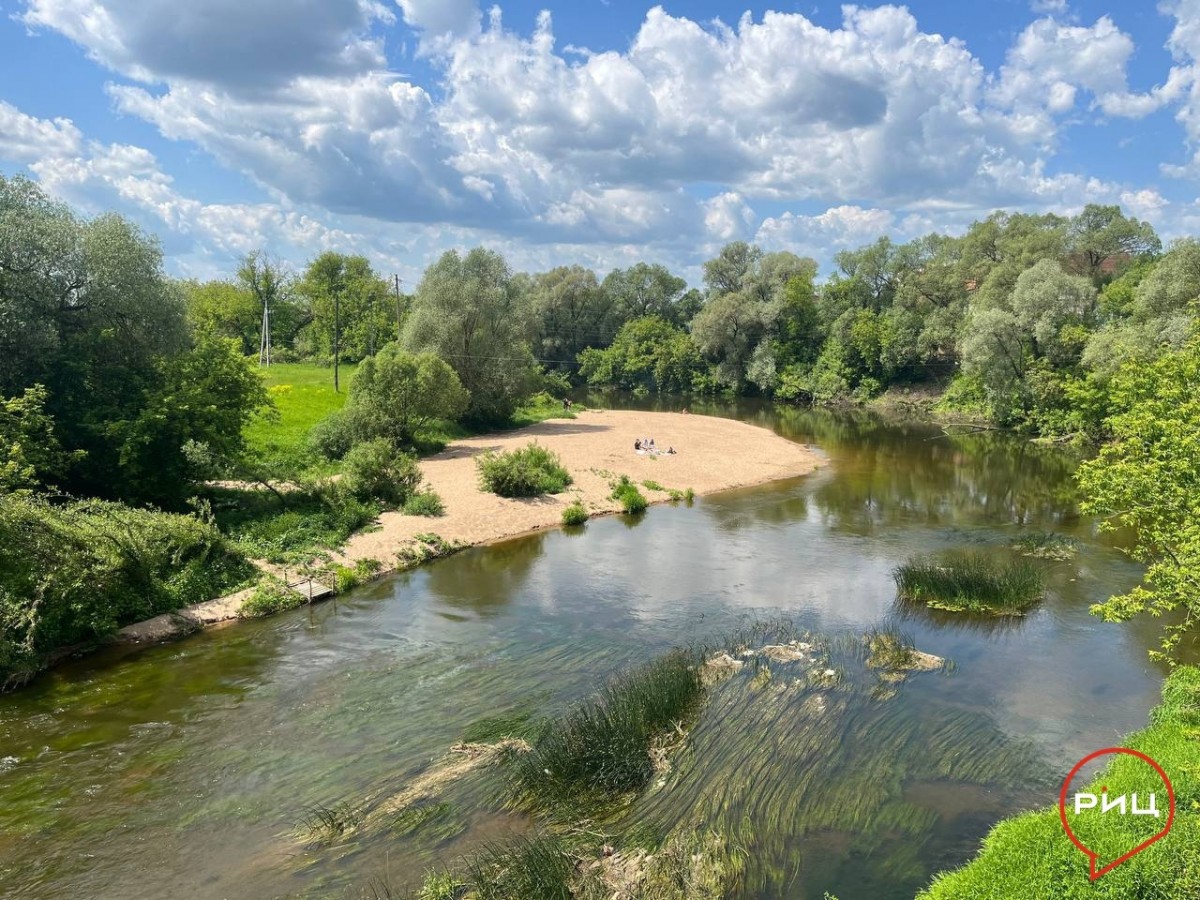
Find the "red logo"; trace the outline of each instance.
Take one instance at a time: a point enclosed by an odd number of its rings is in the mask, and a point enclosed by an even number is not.
[[[1146,754],[1128,748],[1107,748],[1093,753],[1081,760],[1069,773],[1063,783],[1059,799],[1060,818],[1067,836],[1089,859],[1091,880],[1095,881],[1167,835],[1173,824],[1175,813],[1175,798],[1172,785],[1164,769]],[[1158,791],[1139,796],[1139,794],[1110,796],[1106,785],[1099,796],[1089,793],[1074,793],[1072,803],[1068,805],[1068,795],[1072,781],[1082,768],[1092,761],[1108,755],[1129,755],[1148,765],[1161,780],[1165,788],[1168,805],[1164,826],[1156,833],[1114,860],[1101,866],[1100,853],[1088,847],[1077,837],[1068,819],[1068,806],[1072,808],[1075,818],[1085,813],[1090,816],[1125,815],[1152,817],[1160,822],[1164,816],[1158,806]]]

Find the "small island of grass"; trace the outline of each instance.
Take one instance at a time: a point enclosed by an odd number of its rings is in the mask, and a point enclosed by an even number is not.
[[[1044,594],[1044,582],[1040,571],[1031,563],[1024,561],[1002,564],[981,553],[956,552],[937,556],[924,556],[915,558],[895,569],[893,575],[901,599],[921,603],[931,608],[955,612],[978,613],[994,615],[1021,615],[1041,600]]]

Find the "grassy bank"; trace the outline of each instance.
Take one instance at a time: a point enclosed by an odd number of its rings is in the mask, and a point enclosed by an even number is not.
[[[1002,821],[988,834],[979,857],[959,870],[938,876],[918,900],[1012,900],[1016,898],[1081,898],[1153,898],[1157,900],[1190,900],[1200,894],[1200,668],[1186,667],[1175,670],[1163,685],[1163,703],[1151,713],[1151,726],[1130,736],[1124,745],[1155,758],[1171,778],[1176,795],[1176,819],[1171,834],[1093,883],[1089,878],[1088,860],[1066,837],[1055,806]],[[1145,821],[1140,817],[1108,815],[1089,843],[1107,863],[1147,838]],[[1085,790],[1099,795],[1102,786],[1114,795],[1163,789],[1146,766],[1123,756],[1098,775]]]

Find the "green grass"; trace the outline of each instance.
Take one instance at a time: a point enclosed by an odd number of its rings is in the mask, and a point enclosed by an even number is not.
[[[264,578],[259,584],[252,595],[244,601],[238,612],[238,618],[262,618],[300,607],[307,601],[299,592],[289,589],[280,579]]]
[[[257,419],[249,425],[245,433],[250,446],[261,453],[279,468],[298,473],[319,465],[316,455],[309,451],[308,434],[315,425],[331,413],[344,407],[356,365],[343,365],[340,369],[340,394],[333,391],[333,368],[312,363],[276,364],[262,371],[264,380],[277,411],[275,416]],[[322,469],[330,469],[334,464],[325,463]]]
[[[1000,614],[1019,614],[1036,604],[1044,595],[1044,583],[1040,571],[1030,563],[1021,560],[1003,566],[981,553],[954,552],[938,556],[918,557],[895,569],[893,574],[900,598],[923,603],[933,608],[955,611]]]
[[[661,492],[667,492],[666,488],[656,481],[652,480],[645,480],[641,483],[646,489]]]
[[[485,453],[476,460],[482,489],[506,498],[525,498],[562,492],[573,480],[555,453],[534,442],[514,451]]]
[[[648,506],[648,501],[635,484],[630,480],[628,476],[622,475],[619,480],[614,483],[611,497],[621,503],[623,509],[626,514],[634,515],[645,511]]]
[[[1088,900],[1095,898],[1153,898],[1157,900],[1189,900],[1200,895],[1200,668],[1180,667],[1167,678],[1162,689],[1163,703],[1151,713],[1151,726],[1130,736],[1123,745],[1147,754],[1162,766],[1172,781],[1176,796],[1176,818],[1171,834],[1093,883],[1089,879],[1088,859],[1067,839],[1054,806],[1001,821],[988,835],[977,858],[959,870],[938,876],[918,900],[1007,900],[1018,897]],[[1111,814],[1091,819],[1085,842],[1098,852],[1104,864],[1115,859],[1151,835],[1164,820]],[[1165,801],[1161,782],[1144,763],[1123,755],[1116,759],[1085,788],[1076,785],[1075,789],[1098,794],[1104,785],[1112,796],[1137,792],[1144,802],[1148,791],[1156,791],[1165,817]]]
[[[566,526],[580,526],[587,522],[589,518],[589,514],[587,510],[581,502],[577,500],[565,508],[562,513],[562,523]]]
[[[412,495],[404,504],[403,511],[405,515],[432,517],[439,517],[444,515],[445,510],[443,502],[439,495],[430,488]]]
[[[696,651],[678,650],[614,678],[594,700],[582,702],[557,721],[547,725],[528,752],[519,756],[512,762],[519,802],[548,811],[569,810],[613,801],[645,787],[655,771],[650,749],[657,738],[693,712],[704,691],[700,670],[703,654]]]

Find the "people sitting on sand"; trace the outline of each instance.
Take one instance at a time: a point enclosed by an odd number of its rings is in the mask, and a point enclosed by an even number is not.
[[[642,447],[642,439],[640,438],[635,439],[634,447],[635,451],[641,451]]]
[[[677,455],[677,450],[676,452],[672,445],[666,452],[669,455]]]
[[[654,438],[650,438],[647,447],[653,452],[656,448]]]

